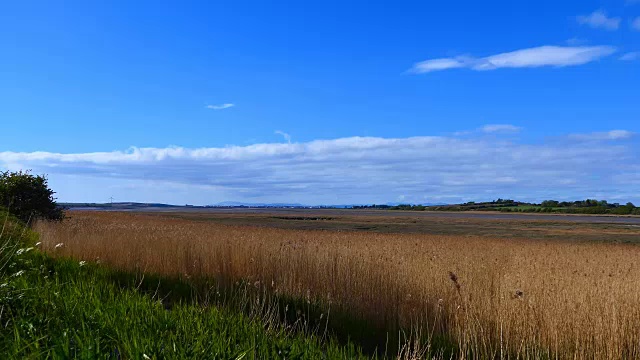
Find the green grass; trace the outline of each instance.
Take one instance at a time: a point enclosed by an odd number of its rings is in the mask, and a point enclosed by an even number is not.
[[[178,280],[168,280],[164,286],[170,284],[173,291],[151,293],[149,288],[133,275],[114,271],[97,265],[87,264],[81,265],[78,261],[51,258],[34,249],[16,255],[25,240],[34,242],[33,233],[21,232],[22,242],[15,242],[16,232],[12,238],[13,243],[1,249],[3,256],[12,255],[0,271],[0,358],[33,359],[47,358],[130,359],[154,358],[173,359],[337,359],[366,358],[354,343],[339,343],[308,330],[266,322],[264,317],[247,315],[238,309],[203,305],[194,297],[187,296],[189,285]],[[8,237],[6,231],[0,242],[7,244]]]

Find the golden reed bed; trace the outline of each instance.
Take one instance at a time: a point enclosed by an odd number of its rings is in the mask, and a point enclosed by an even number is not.
[[[57,256],[68,256],[87,261],[97,260],[117,268],[170,275],[203,276],[224,280],[243,279],[264,284],[278,292],[305,298],[321,299],[327,303],[386,326],[409,327],[419,325],[423,334],[448,335],[462,350],[460,356],[479,358],[507,356],[525,358],[541,357],[614,359],[640,358],[640,247],[632,245],[495,239],[472,236],[448,236],[295,230],[224,225],[165,217],[126,213],[75,213],[64,223],[41,223],[37,225],[45,250]]]

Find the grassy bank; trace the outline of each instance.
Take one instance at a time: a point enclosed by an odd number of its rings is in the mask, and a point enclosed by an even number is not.
[[[243,293],[228,294],[227,306],[211,306],[193,292],[193,287],[187,282],[175,279],[145,278],[82,261],[60,258],[54,259],[38,251],[35,233],[9,224],[1,235],[3,265],[0,276],[0,353],[3,358],[113,358],[140,359],[144,358],[253,359],[284,358],[289,359],[339,359],[364,357],[353,343],[339,344],[321,333],[297,323],[284,323],[269,310],[270,302],[248,307]],[[242,306],[254,312],[242,311],[238,306]]]

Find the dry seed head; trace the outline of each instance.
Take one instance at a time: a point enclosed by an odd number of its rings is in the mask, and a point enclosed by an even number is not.
[[[522,299],[524,296],[524,292],[522,290],[518,289],[516,289],[514,293],[514,298]]]
[[[455,285],[458,290],[460,290],[461,286],[458,281],[458,278],[455,273],[454,273],[450,271],[449,274],[449,276],[451,280]]]

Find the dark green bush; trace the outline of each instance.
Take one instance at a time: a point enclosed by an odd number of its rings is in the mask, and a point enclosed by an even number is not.
[[[28,171],[24,171],[13,172],[5,171],[0,173],[0,205],[6,208],[13,215],[22,221],[27,223],[34,219],[61,220],[64,218],[64,209],[57,204],[53,195],[56,193],[48,187],[48,181],[45,175],[33,175]]]

